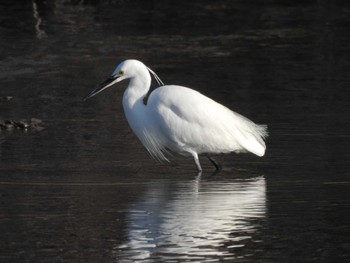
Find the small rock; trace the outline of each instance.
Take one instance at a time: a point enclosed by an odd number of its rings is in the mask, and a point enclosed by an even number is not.
[[[39,125],[42,123],[42,120],[35,118],[31,118],[31,119],[30,123],[25,120],[17,121],[13,120],[9,120],[1,121],[0,119],[0,129],[10,130],[11,129],[16,128],[21,130],[25,130],[32,129],[30,130],[40,131],[44,129],[44,128]]]
[[[13,129],[14,127],[14,122],[11,120],[5,120],[4,123],[4,128],[7,129]]]
[[[0,97],[0,101],[7,101],[12,100],[13,97],[11,96],[2,96],[4,97]]]
[[[31,125],[37,125],[42,123],[42,120],[35,118],[31,118]]]
[[[22,121],[16,122],[15,120],[14,124],[16,128],[23,129],[27,129],[31,126],[29,124],[24,121]]]

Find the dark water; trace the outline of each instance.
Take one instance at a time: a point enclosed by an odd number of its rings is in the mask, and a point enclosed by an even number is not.
[[[183,3],[170,1],[9,1],[0,4],[0,119],[42,119],[45,130],[0,130],[0,262],[136,262],[344,262],[350,260],[350,182],[349,178],[350,82],[350,4],[345,1],[194,1]],[[159,164],[150,158],[128,127],[121,106],[121,97],[127,83],[123,83],[86,102],[81,101],[97,84],[110,74],[118,63],[125,58],[137,58],[155,70],[165,83],[185,85],[196,89],[259,123],[268,123],[270,134],[265,158],[234,154],[217,157],[225,168],[223,172],[212,176],[213,168],[205,158],[201,159],[205,173],[198,177],[192,159],[174,156],[172,164]]]

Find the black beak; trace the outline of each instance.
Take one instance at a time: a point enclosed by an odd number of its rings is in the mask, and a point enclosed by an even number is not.
[[[84,101],[94,96],[99,93],[111,85],[108,84],[110,84],[117,79],[117,76],[112,76],[108,78],[103,82],[99,85],[99,87],[94,90],[88,95],[83,99]]]

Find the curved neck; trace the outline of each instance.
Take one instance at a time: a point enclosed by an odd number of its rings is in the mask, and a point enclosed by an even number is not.
[[[128,107],[129,110],[135,106],[135,103],[144,105],[143,103],[143,99],[147,94],[150,88],[151,82],[151,78],[149,73],[147,69],[146,68],[139,73],[142,73],[134,77],[130,78],[130,81],[128,87],[124,93],[123,98],[123,104],[125,111]]]
[[[151,78],[148,72],[145,74],[141,74],[131,78],[128,87],[124,93],[123,98],[123,106],[125,115],[128,122],[130,126],[135,133],[141,139],[143,135],[141,134],[143,130],[142,127],[145,125],[142,125],[147,119],[148,112],[146,106],[143,102],[143,99],[147,94],[150,88]]]

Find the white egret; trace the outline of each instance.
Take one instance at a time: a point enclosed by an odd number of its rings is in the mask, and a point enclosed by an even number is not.
[[[264,156],[266,147],[264,140],[268,134],[266,125],[258,125],[246,118],[196,91],[186,87],[174,85],[164,85],[155,73],[138,60],[126,60],[119,64],[110,77],[88,95],[85,99],[92,97],[112,85],[125,79],[129,79],[129,84],[123,96],[123,106],[128,123],[133,131],[154,159],[169,161],[167,156],[169,151],[193,157],[198,171],[202,171],[198,155],[203,153],[214,154],[234,152],[250,152],[258,156]],[[157,88],[149,94],[147,103],[143,100],[148,96],[151,82],[151,77],[150,72],[161,86]],[[212,163],[219,169],[217,163],[209,157]]]

